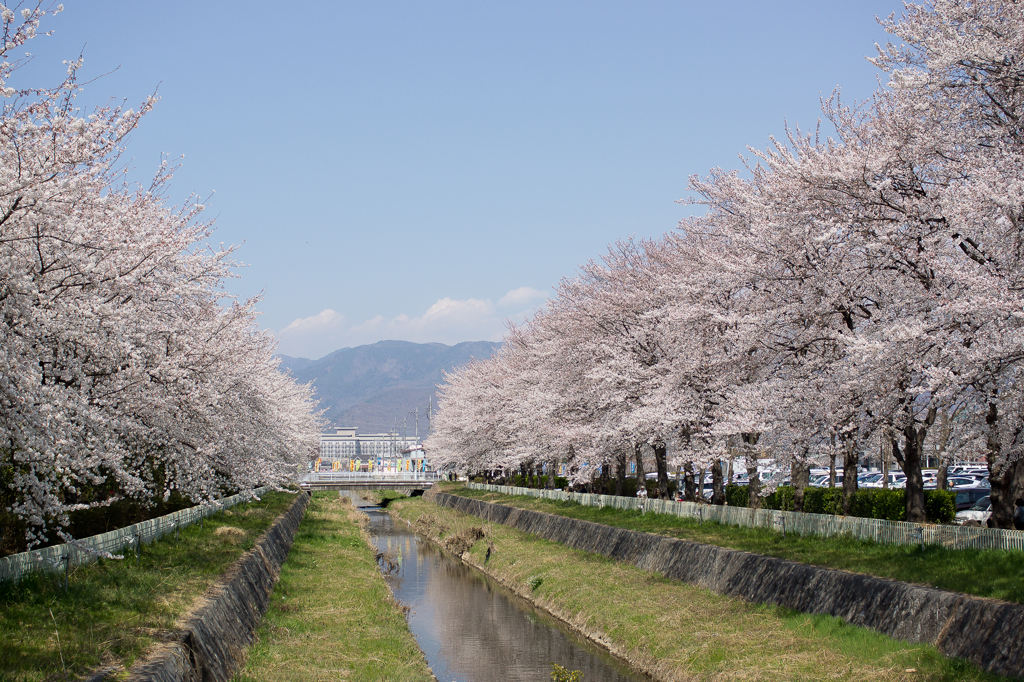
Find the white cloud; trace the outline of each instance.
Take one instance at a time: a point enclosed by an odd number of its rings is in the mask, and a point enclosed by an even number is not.
[[[326,309],[317,315],[306,318],[299,318],[295,320],[282,330],[281,335],[317,333],[323,330],[340,328],[343,324],[345,319],[344,316],[331,309]]]
[[[439,342],[451,345],[461,342],[482,340],[501,341],[506,333],[505,319],[512,319],[519,323],[536,310],[529,303],[542,301],[546,297],[544,293],[529,287],[521,287],[507,293],[496,305],[489,299],[472,298],[461,300],[446,297],[438,300],[419,316],[400,315],[390,318],[378,315],[358,324],[347,324],[345,316],[329,308],[311,317],[297,319],[276,334],[280,352],[293,357],[319,358],[338,349],[372,343],[382,340],[404,340],[421,343]],[[519,308],[515,314],[508,314],[508,308]]]
[[[498,305],[503,308],[514,307],[520,307],[531,303],[531,302],[544,300],[548,297],[544,292],[527,286],[523,286],[508,292],[499,300]]]
[[[276,334],[279,344],[279,350],[285,354],[300,357],[322,357],[317,354],[325,344],[330,344],[332,339],[340,337],[344,333],[345,316],[331,309],[326,309],[316,315],[305,318],[298,318],[294,320],[286,327]]]
[[[420,316],[413,317],[403,314],[390,319],[377,316],[351,329],[353,343],[370,343],[384,339],[398,339],[423,343],[435,341],[450,344],[470,340],[501,340],[504,330],[501,320],[494,315],[494,306],[491,301],[484,299],[457,300],[446,297],[439,300]]]
[[[428,309],[421,319],[426,323],[445,320],[453,321],[455,320],[466,321],[491,315],[494,311],[494,306],[490,300],[470,299],[460,301],[445,297],[434,304]]]

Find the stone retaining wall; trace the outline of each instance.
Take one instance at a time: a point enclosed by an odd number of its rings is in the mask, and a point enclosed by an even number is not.
[[[1024,649],[1019,638],[1024,629],[1024,606],[836,570],[826,569],[746,552],[680,540],[440,493],[433,499],[437,504],[527,532],[576,549],[595,553],[750,602],[774,604],[807,613],[821,613],[839,617],[852,624],[871,628],[903,641],[932,643],[948,656],[964,658],[995,674],[1024,678]]]
[[[258,540],[255,547],[235,562],[222,579],[204,595],[199,606],[188,615],[173,641],[159,645],[129,671],[129,682],[225,682],[231,678],[241,654],[251,642],[267,608],[282,565],[288,554],[310,498],[302,492],[292,505]]]

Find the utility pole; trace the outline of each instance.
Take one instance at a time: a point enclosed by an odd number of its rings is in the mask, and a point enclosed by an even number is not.
[[[415,437],[418,443],[419,438],[418,433],[419,418],[418,409],[418,405],[415,409]]]

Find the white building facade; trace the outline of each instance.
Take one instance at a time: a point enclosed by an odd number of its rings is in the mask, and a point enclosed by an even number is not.
[[[381,433],[357,434],[355,427],[341,427],[333,429],[333,433],[322,433],[320,437],[320,456],[309,468],[316,471],[354,471],[392,473],[406,471],[431,471],[418,440],[413,437],[403,437],[395,433]]]

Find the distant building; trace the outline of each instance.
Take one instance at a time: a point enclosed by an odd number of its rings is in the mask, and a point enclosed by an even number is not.
[[[333,429],[334,433],[322,433],[320,437],[320,455],[318,460],[311,465],[311,469],[322,471],[353,471],[374,472],[427,471],[431,470],[418,439],[411,437],[402,437],[395,433],[356,434],[356,427],[339,427]]]

